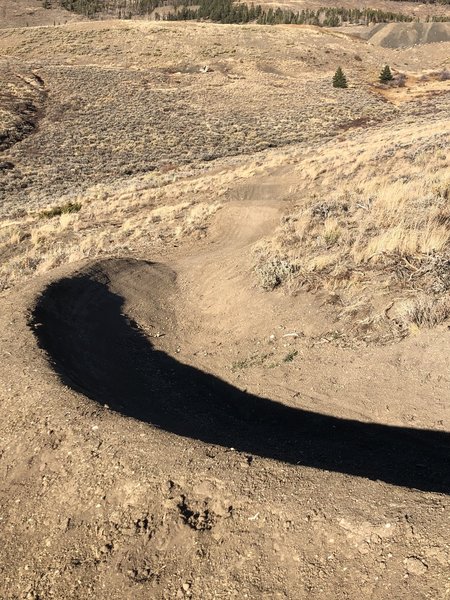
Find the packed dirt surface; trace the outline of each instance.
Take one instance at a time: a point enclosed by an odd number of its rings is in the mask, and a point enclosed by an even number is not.
[[[424,44],[432,44],[450,41],[450,23],[395,23],[385,24],[381,23],[370,30],[370,32],[366,38],[370,43],[389,48],[400,48],[411,47]]]
[[[318,467],[431,491],[449,492],[450,463],[443,456],[450,450],[450,436],[446,433],[371,424],[304,411],[243,392],[215,379],[210,375],[181,364],[160,349],[155,350],[138,322],[169,331],[175,329],[168,300],[175,296],[174,273],[146,262],[113,259],[90,266],[70,277],[52,283],[44,291],[33,311],[31,324],[36,329],[39,345],[47,352],[54,367],[66,383],[99,403],[124,414],[177,434],[260,456],[265,456],[293,464]],[[147,314],[138,316],[139,322],[130,313],[125,317],[122,306],[127,304],[145,307]],[[183,337],[183,320],[175,332],[179,339]],[[189,338],[182,343],[190,345]]]
[[[141,261],[112,259],[53,274],[53,282],[39,281],[2,303],[2,347],[7,351],[1,367],[3,426],[2,540],[3,597],[110,598],[242,597],[385,598],[387,594],[444,598],[448,562],[447,505],[450,448],[448,408],[442,405],[449,382],[444,376],[448,343],[447,331],[426,335],[396,348],[394,364],[391,351],[382,350],[350,353],[296,343],[299,357],[294,364],[284,363],[262,376],[257,372],[235,378],[226,367],[232,347],[248,344],[247,322],[260,320],[264,303],[241,279],[211,282],[213,265],[204,265],[211,293],[255,294],[256,312],[240,313],[219,298],[212,315],[209,297],[190,279],[203,255],[166,266]],[[254,343],[285,353],[282,328],[290,314],[264,298],[267,331]],[[251,237],[241,225],[228,250],[228,260],[237,257]],[[225,257],[224,243],[210,242],[211,260]],[[374,405],[374,386],[385,403]],[[411,420],[398,418],[406,408]]]
[[[450,535],[450,375],[448,370],[450,310],[449,124],[448,43],[396,50],[309,27],[218,26],[205,23],[102,22],[0,31],[3,81],[1,125],[8,136],[0,161],[4,195],[0,209],[0,600],[149,600],[195,599],[384,600],[395,598],[445,600],[449,595]],[[407,79],[404,87],[378,84],[379,69],[387,62]],[[330,82],[339,59],[349,77],[350,89],[334,90]],[[33,127],[24,128],[23,105],[35,103]]]

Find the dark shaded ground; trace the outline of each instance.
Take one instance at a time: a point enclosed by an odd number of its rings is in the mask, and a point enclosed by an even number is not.
[[[96,269],[51,284],[43,293],[36,304],[31,322],[40,345],[48,354],[63,382],[98,402],[124,415],[144,421],[173,433],[280,461],[359,476],[421,490],[450,493],[450,433],[397,427],[354,421],[291,408],[270,400],[246,393],[213,376],[179,362],[164,352],[154,349],[148,338],[123,312],[124,299],[111,291],[108,270],[103,268],[109,261],[97,263]]]

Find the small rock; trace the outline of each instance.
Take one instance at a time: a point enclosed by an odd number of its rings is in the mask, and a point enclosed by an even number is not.
[[[409,574],[419,575],[423,575],[427,571],[428,567],[422,560],[417,557],[412,556],[407,558],[404,561],[406,569]]]

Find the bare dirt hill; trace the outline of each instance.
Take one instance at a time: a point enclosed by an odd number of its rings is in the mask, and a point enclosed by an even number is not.
[[[392,23],[390,24],[380,24],[375,26],[370,32],[367,38],[370,43],[389,48],[401,48],[410,47],[423,44],[432,44],[450,41],[450,23]]]

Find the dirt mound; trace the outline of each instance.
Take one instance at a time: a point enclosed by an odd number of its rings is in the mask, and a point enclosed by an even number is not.
[[[384,23],[376,25],[371,31],[367,39],[372,44],[387,48],[400,48],[411,47],[417,45],[445,42],[450,42],[450,23],[440,23]]]
[[[72,277],[57,281],[46,288],[35,307],[33,321],[40,346],[46,350],[63,381],[99,403],[173,433],[269,458],[362,476],[420,489],[449,492],[450,466],[441,455],[450,449],[450,435],[444,432],[426,431],[364,423],[291,408],[270,400],[246,393],[213,376],[179,362],[167,353],[156,349],[137,322],[143,319],[147,329],[150,320],[154,329],[173,328],[171,309],[166,306],[165,291],[173,292],[173,274],[166,268],[140,261],[111,259],[97,263]],[[138,315],[133,314],[133,307],[138,307]]]

